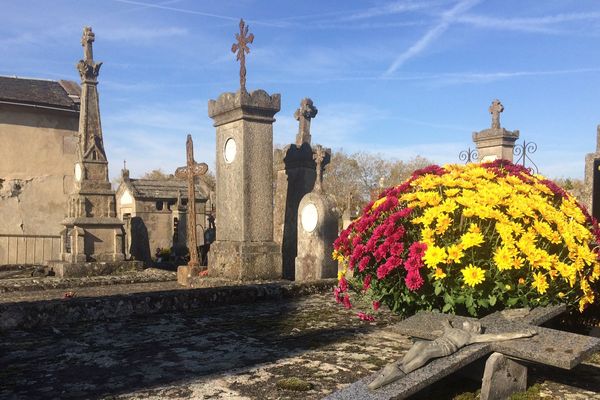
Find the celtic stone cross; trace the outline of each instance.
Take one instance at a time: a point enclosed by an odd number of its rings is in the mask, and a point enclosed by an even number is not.
[[[500,129],[500,113],[504,111],[504,107],[498,99],[494,99],[489,109],[489,111],[492,115],[492,129]]]
[[[207,171],[208,167],[206,163],[196,163],[193,154],[193,143],[191,135],[188,134],[186,144],[187,166],[176,168],[175,176],[180,179],[186,179],[188,184],[187,225],[187,244],[190,255],[190,259],[188,265],[191,267],[198,267],[199,265],[197,246],[196,215],[195,182],[195,177],[204,175]]]
[[[296,145],[300,146],[304,143],[311,143],[310,127],[311,119],[317,115],[318,111],[316,107],[314,107],[313,102],[310,98],[306,98],[301,101],[300,108],[297,109],[294,114],[294,118],[299,121],[299,129],[298,133],[296,137]]]
[[[236,58],[240,63],[240,88],[242,92],[246,92],[246,86],[245,88],[246,79],[245,54],[249,53],[250,51],[248,44],[253,43],[254,36],[251,32],[248,36],[248,31],[249,27],[245,25],[245,22],[241,18],[239,25],[240,33],[235,35],[237,42],[232,45],[232,52],[236,53]]]

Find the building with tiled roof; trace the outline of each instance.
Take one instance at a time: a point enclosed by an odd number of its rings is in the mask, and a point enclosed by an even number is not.
[[[188,198],[187,182],[175,179],[160,180],[150,179],[130,179],[128,169],[123,169],[122,174],[122,180],[116,191],[117,212],[120,218],[124,221],[127,241],[126,246],[129,255],[138,260],[149,261],[157,249],[186,248],[186,218]],[[199,242],[199,246],[203,244],[204,233],[207,227],[207,218],[211,211],[211,190],[204,181],[200,180],[195,184],[196,192],[197,235]]]
[[[58,257],[59,247],[59,232],[63,229],[61,222],[65,215],[67,199],[72,186],[78,139],[80,86],[72,81],[58,81],[0,76],[0,264],[40,264],[52,258]]]

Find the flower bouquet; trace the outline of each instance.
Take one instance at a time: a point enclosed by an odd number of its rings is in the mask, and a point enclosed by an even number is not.
[[[360,216],[335,240],[333,256],[344,265],[339,274],[339,283],[334,292],[337,301],[351,308],[350,291],[372,298],[375,311],[382,302],[394,311],[405,315],[420,310],[435,310],[466,315],[479,316],[499,309],[515,307],[531,307],[562,303],[582,311],[596,299],[596,283],[600,275],[599,249],[600,228],[574,197],[540,175],[533,175],[524,168],[503,160],[488,163],[460,165],[432,166],[417,171],[401,185],[386,189],[376,201],[367,205]],[[358,317],[372,321],[373,315],[361,312]]]

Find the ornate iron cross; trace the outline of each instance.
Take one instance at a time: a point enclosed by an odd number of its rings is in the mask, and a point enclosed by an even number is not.
[[[500,113],[504,111],[504,107],[498,99],[494,99],[489,109],[489,111],[492,115],[492,129],[500,129]]]
[[[297,109],[294,114],[295,119],[299,121],[299,131],[296,137],[296,145],[300,146],[304,143],[311,143],[310,127],[311,119],[317,115],[318,111],[316,107],[314,107],[313,102],[310,98],[306,98],[301,101],[300,108]]]
[[[191,135],[188,133],[186,144],[187,166],[176,168],[175,176],[180,179],[186,179],[188,184],[188,194],[187,217],[186,226],[187,224],[187,244],[190,255],[190,259],[188,265],[191,267],[198,267],[199,265],[197,246],[196,215],[195,182],[195,177],[204,175],[208,171],[208,167],[206,163],[196,163],[193,154],[193,143]]]
[[[251,32],[248,36],[248,31],[249,27],[245,25],[244,19],[241,19],[239,25],[240,33],[235,35],[237,42],[232,45],[232,52],[236,53],[236,58],[240,63],[240,85],[241,91],[245,92],[246,90],[245,83],[246,85],[246,75],[245,58],[245,54],[249,53],[250,51],[248,44],[253,43],[254,36]]]

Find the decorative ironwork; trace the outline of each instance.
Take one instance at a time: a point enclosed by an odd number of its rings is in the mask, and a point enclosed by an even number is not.
[[[478,154],[476,150],[476,149],[467,148],[469,149],[465,150],[464,150],[459,153],[459,160],[465,162],[465,164],[476,162],[478,159]]]
[[[248,34],[249,26],[246,26],[244,21],[245,20],[241,19],[239,25],[240,33],[235,35],[237,42],[233,44],[231,49],[233,53],[237,53],[236,58],[240,63],[240,88],[242,92],[246,92],[246,86],[245,88],[246,79],[245,54],[249,53],[250,51],[248,44],[253,43],[254,37],[252,33]]]
[[[175,177],[182,179],[186,179],[188,184],[187,222],[187,243],[190,254],[190,259],[188,265],[191,267],[198,267],[199,263],[197,247],[198,243],[196,227],[195,190],[195,177],[204,175],[208,170],[207,164],[195,162],[193,152],[193,143],[191,135],[187,134],[186,148],[187,166],[176,168]]]
[[[528,155],[537,152],[537,144],[534,142],[527,142],[524,140],[522,144],[515,145],[513,152],[515,156],[519,157],[515,163],[516,164],[520,164],[532,173],[539,173],[539,170],[537,166],[534,162]],[[527,167],[526,164],[531,164],[532,166]]]

